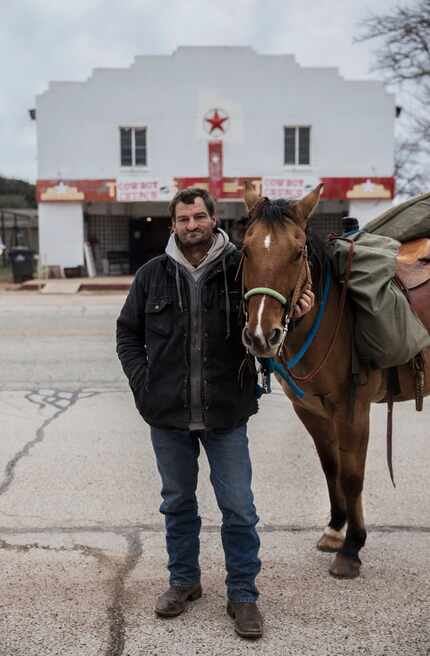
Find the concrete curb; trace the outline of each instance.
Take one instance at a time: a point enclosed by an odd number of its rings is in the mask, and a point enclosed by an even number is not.
[[[108,277],[59,279],[64,290],[55,292],[61,294],[87,292],[99,293],[106,292],[128,292],[134,276],[122,276],[120,277]],[[49,280],[34,279],[19,283],[6,283],[0,287],[0,292],[5,291],[16,291],[39,292],[44,288]],[[76,291],[71,292],[66,290],[68,285],[72,288],[76,288],[76,282],[80,283]],[[50,283],[56,279],[49,279]]]

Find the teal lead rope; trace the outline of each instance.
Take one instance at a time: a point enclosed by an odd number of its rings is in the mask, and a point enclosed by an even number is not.
[[[270,375],[275,372],[282,378],[296,395],[301,400],[304,396],[304,390],[299,387],[287,370],[294,367],[303,357],[312,343],[319,329],[326,307],[332,283],[332,272],[329,260],[326,258],[324,262],[324,286],[322,298],[313,324],[302,346],[296,354],[286,362],[286,367],[276,361],[275,358],[258,358],[261,368],[261,372],[263,381],[262,385],[257,384],[256,394],[258,398],[267,393],[271,393],[271,382]]]
[[[263,394],[267,394],[272,392],[270,375],[273,373],[279,374],[286,382],[298,398],[302,399],[304,396],[304,390],[298,386],[285,367],[276,361],[275,358],[257,358],[262,368],[261,372],[263,377],[263,385],[257,384],[257,398],[260,398]]]

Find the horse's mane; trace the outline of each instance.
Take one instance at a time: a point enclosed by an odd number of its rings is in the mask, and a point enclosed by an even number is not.
[[[256,203],[251,214],[251,222],[258,221],[270,226],[284,225],[294,219],[294,214],[292,210],[295,201],[280,199],[271,200],[265,197]]]
[[[307,239],[308,256],[313,280],[313,285],[317,300],[319,302],[322,294],[324,262],[327,256],[327,252],[326,243],[318,232],[312,228],[312,222],[307,229],[306,233]]]

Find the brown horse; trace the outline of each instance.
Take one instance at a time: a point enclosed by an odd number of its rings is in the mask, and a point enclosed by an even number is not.
[[[337,552],[329,572],[336,577],[353,578],[359,575],[361,563],[359,553],[366,540],[362,503],[362,492],[369,432],[370,402],[381,402],[387,398],[387,370],[365,370],[359,385],[353,386],[351,369],[353,316],[347,297],[343,313],[339,315],[343,287],[334,280],[318,333],[304,356],[291,372],[305,393],[303,399],[298,398],[283,379],[277,376],[296,413],[312,437],[327,481],[331,513],[330,520],[317,545],[321,551]],[[314,291],[321,287],[323,273],[317,257],[309,270],[308,264],[307,229],[310,218],[318,203],[322,184],[298,202],[262,199],[252,188],[246,187],[245,198],[250,217],[243,244],[243,280],[245,295],[246,323],[243,332],[243,341],[250,354],[259,357],[276,357],[278,362],[285,363],[303,344],[318,311],[320,299],[318,293],[315,307],[296,324],[285,340],[285,315],[288,304],[293,305],[310,279],[308,274],[311,269]],[[400,401],[414,399],[414,381],[410,365],[403,365],[398,371],[401,392],[393,400]],[[425,394],[430,394],[430,353],[428,349],[425,353]]]

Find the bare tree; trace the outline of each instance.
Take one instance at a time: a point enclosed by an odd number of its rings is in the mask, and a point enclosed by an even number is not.
[[[394,166],[394,176],[396,180],[396,195],[401,198],[417,195],[423,192],[429,185],[429,178],[425,175],[422,151],[419,145],[414,141],[404,138],[397,140],[395,149]]]
[[[413,195],[420,192],[429,185],[428,162],[427,158],[430,154],[430,113],[428,109],[430,102],[430,0],[416,0],[408,5],[398,5],[385,14],[371,14],[361,22],[356,42],[371,41],[377,42],[372,70],[381,73],[388,84],[396,86],[409,94],[411,108],[407,113],[407,137],[399,140],[396,146],[395,171],[398,193],[402,195]]]
[[[396,83],[408,81],[421,81],[428,86],[430,79],[430,0],[419,0],[410,6],[397,6],[390,13],[381,15],[372,14],[362,21],[360,26],[361,32],[358,37],[357,41],[363,41],[380,38],[383,40],[382,46],[376,50],[374,70],[381,71],[389,82]]]

